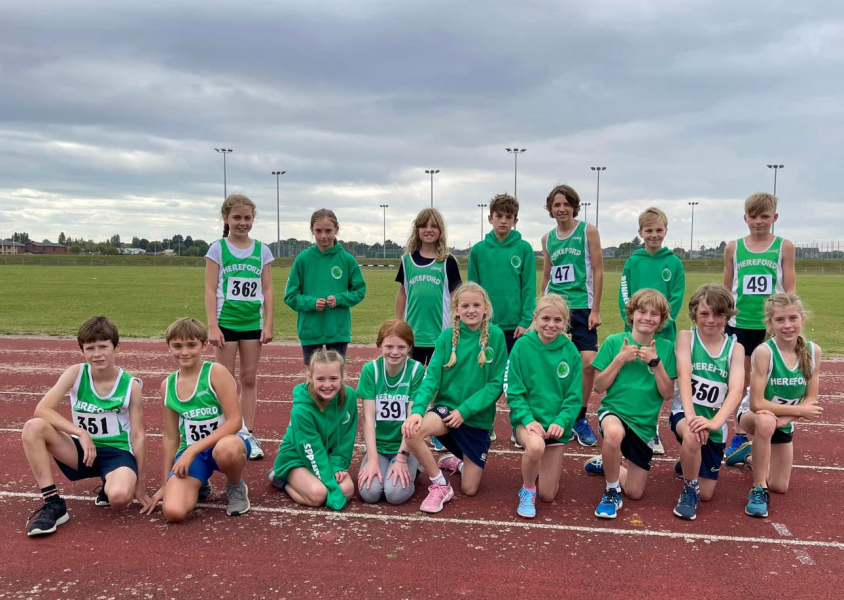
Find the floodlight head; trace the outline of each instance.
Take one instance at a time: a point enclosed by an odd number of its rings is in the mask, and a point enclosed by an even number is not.
[[[513,149],[509,148],[504,149],[508,152],[512,152],[512,150]]]
[[[768,164],[767,167],[770,168],[774,168],[774,165]]]

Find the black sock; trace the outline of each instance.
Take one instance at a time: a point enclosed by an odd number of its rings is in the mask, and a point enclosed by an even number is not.
[[[51,496],[54,496],[58,497],[58,493],[57,488],[55,484],[40,489],[42,497],[45,499]]]
[[[580,420],[585,418],[586,416],[587,408],[586,406],[582,406],[578,414],[577,420]]]

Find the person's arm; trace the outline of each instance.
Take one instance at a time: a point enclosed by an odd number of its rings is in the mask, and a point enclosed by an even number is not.
[[[564,431],[568,428],[572,427],[576,420],[580,410],[583,405],[582,372],[583,369],[582,362],[579,352],[573,350],[567,358],[570,366],[570,373],[566,380],[568,386],[563,395],[563,400],[560,412],[553,418],[552,423],[557,425]]]
[[[44,419],[57,430],[64,433],[77,436],[83,451],[83,463],[87,466],[91,466],[96,458],[96,447],[87,429],[80,428],[57,412],[57,408],[61,401],[70,391],[78,378],[83,365],[77,364],[66,369],[51,389],[41,398],[34,411],[34,417]]]
[[[685,292],[685,274],[682,262],[677,257],[676,262],[678,267],[671,281],[671,287],[669,291],[668,301],[670,306],[670,320],[676,323],[676,319],[683,307],[683,303]]]
[[[204,297],[206,317],[208,328],[208,340],[211,345],[215,347],[223,347],[225,343],[224,337],[219,327],[217,319],[217,289],[219,282],[219,273],[220,265],[211,258],[206,257],[205,280],[205,292]]]
[[[167,407],[165,401],[166,396],[167,378],[165,378],[160,387],[163,411],[162,467],[161,485],[145,508],[142,509],[141,514],[151,514],[163,497],[165,489],[180,443],[179,420],[179,415]]]
[[[495,344],[493,361],[487,372],[487,379],[485,385],[462,401],[457,409],[464,420],[471,418],[495,403],[502,394],[504,373],[507,360],[507,352],[503,334],[499,335]]]
[[[594,381],[593,390],[599,394],[604,393],[612,385],[621,369],[626,364],[638,358],[638,348],[629,342],[625,334],[619,352],[613,356],[614,349],[605,342],[601,347],[593,362],[595,368],[597,373]]]
[[[471,247],[467,270],[467,281],[473,282],[481,284],[480,274],[478,266],[478,252],[476,251],[477,245]]]
[[[656,380],[658,390],[663,400],[671,400],[674,395],[674,380],[677,376],[676,369],[676,360],[674,354],[674,344],[671,344],[670,355],[662,357],[657,354],[657,341],[653,339],[649,346],[643,346],[639,348],[639,359],[646,364],[658,357],[661,359],[657,366],[650,368]]]
[[[540,290],[540,294],[544,294],[550,281],[551,261],[547,248],[547,238],[548,234],[546,233],[541,239],[543,262],[543,272]]]
[[[349,414],[349,421],[340,425],[340,431],[339,442],[336,447],[332,448],[329,454],[329,459],[333,467],[333,472],[346,471],[351,464],[358,425],[357,397],[355,393],[351,388],[347,388],[347,395],[343,410]]]
[[[782,273],[783,279],[782,284],[785,292],[796,294],[796,281],[795,258],[795,249],[792,242],[784,239],[782,242]]]
[[[303,409],[296,414],[297,442],[295,449],[302,463],[320,480],[327,490],[326,506],[335,510],[339,510],[345,506],[347,500],[335,477],[335,471],[329,459],[329,455],[321,438],[315,420],[315,414],[312,410]]]
[[[692,332],[686,330],[678,332],[675,349],[677,374],[677,384],[683,411],[689,423],[695,416],[694,404],[692,397],[692,391],[691,376],[692,372],[691,359],[691,340]]]
[[[271,269],[272,263],[264,264],[261,276],[261,282],[263,298],[264,321],[260,339],[261,344],[268,344],[273,340],[274,334],[274,295],[272,273]]]
[[[820,407],[816,407],[817,395],[817,386],[815,386],[814,399],[810,398],[810,402],[804,406],[802,402],[796,405],[786,405],[775,403],[765,399],[764,393],[767,383],[768,371],[771,355],[771,351],[767,345],[759,345],[752,355],[753,365],[750,382],[750,407],[753,412],[767,411],[778,418],[789,417],[793,420],[800,418],[812,418],[820,413]],[[817,374],[817,368],[812,379],[814,380]],[[809,391],[807,387],[807,397],[809,397]],[[786,420],[781,425],[790,421]]]
[[[336,306],[351,308],[363,301],[366,293],[366,284],[359,266],[354,258],[347,253],[348,287],[347,291],[340,293],[336,295]]]
[[[529,243],[525,242],[522,263],[522,270],[520,276],[521,289],[520,293],[521,297],[521,304],[520,319],[517,331],[520,337],[530,326],[533,320],[533,313],[535,309],[536,295],[536,258],[532,248]]]
[[[397,294],[396,300],[395,313],[395,318],[398,320],[404,320],[407,300],[406,292],[404,286],[405,285],[401,285]]]
[[[526,427],[535,420],[527,400],[527,388],[522,376],[521,355],[520,348],[522,343],[517,343],[514,347],[508,358],[504,374],[503,387],[505,398],[510,410],[510,419],[512,423]]]
[[[623,323],[627,326],[627,322],[626,305],[630,297],[629,289],[631,284],[630,280],[631,274],[630,261],[632,256],[625,261],[623,268],[622,275],[620,282],[618,297],[618,306],[620,315]]]
[[[725,247],[724,254],[724,261],[723,284],[728,290],[732,290],[734,273],[734,265],[736,245],[736,241],[729,241]]]
[[[586,231],[587,242],[589,247],[593,281],[593,302],[588,321],[588,328],[591,330],[597,328],[603,323],[600,314],[603,286],[604,271],[603,268],[603,257],[599,232],[595,226],[587,224]]]
[[[718,412],[713,416],[711,430],[715,430],[720,429],[735,412],[741,402],[744,391],[745,369],[744,371],[745,353],[743,345],[736,342],[733,349],[730,361],[727,396]]]
[[[448,278],[448,285],[450,294],[462,284],[462,279],[459,268],[459,265],[456,259],[453,255],[449,254],[445,261],[445,267]]]
[[[146,491],[147,481],[147,456],[145,440],[145,431],[143,415],[143,408],[142,387],[139,380],[134,379],[131,385],[130,398],[128,407],[131,447],[137,463],[137,480],[135,488],[134,497],[141,505],[142,510],[148,506],[151,500]]]
[[[435,343],[435,347],[422,381],[414,399],[411,414],[424,416],[430,404],[436,396],[441,384],[444,364],[448,362],[451,352],[451,329],[446,329],[440,335]]]
[[[289,273],[285,289],[284,303],[296,312],[312,312],[317,310],[317,298],[302,294],[302,284],[300,271],[302,263],[297,256],[292,266]]]

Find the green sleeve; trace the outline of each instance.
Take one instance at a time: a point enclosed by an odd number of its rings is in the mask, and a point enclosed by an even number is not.
[[[683,303],[685,291],[685,273],[682,261],[675,257],[677,267],[675,275],[672,279],[672,285],[667,299],[670,305],[670,312],[671,320],[675,321],[683,307]]]
[[[443,366],[447,362],[450,355],[450,340],[452,333],[452,329],[448,328],[440,334],[435,344],[434,351],[424,375],[424,378],[418,390],[412,409],[412,414],[417,414],[423,417],[430,403],[434,398],[439,390],[442,377]]]
[[[521,300],[522,302],[519,326],[527,329],[531,324],[533,320],[533,313],[535,308],[536,294],[536,258],[532,248],[526,241],[523,262],[523,266],[521,274]]]
[[[300,272],[303,262],[297,257],[292,266],[287,281],[285,290],[284,303],[296,312],[311,312],[316,310],[316,298],[301,293],[301,283]]]
[[[505,371],[503,388],[510,411],[510,421],[513,426],[521,425],[526,427],[531,422],[535,420],[526,398],[527,392],[521,369],[520,350],[522,344],[518,339],[508,359]]]
[[[631,257],[626,260],[624,265],[619,287],[618,302],[619,310],[622,321],[626,328],[627,322],[627,317],[625,307],[631,295],[630,290],[630,276],[631,272],[630,265]]]
[[[360,375],[356,392],[357,397],[371,400],[375,399],[374,362],[368,362],[363,367]]]
[[[677,378],[675,343],[669,342],[663,346],[663,350],[660,354],[658,351],[658,355],[663,362],[665,371],[672,380]]]
[[[467,281],[478,283],[480,284],[480,276],[478,268],[479,257],[478,256],[479,252],[478,249],[478,243],[471,248],[468,265]]]
[[[484,386],[469,396],[457,407],[464,419],[469,419],[495,403],[502,394],[503,388],[503,380],[507,359],[507,350],[503,334],[498,330],[495,336],[496,340],[493,348],[494,358],[487,371],[487,380]],[[490,338],[494,337],[491,332]]]
[[[358,304],[364,299],[366,291],[366,284],[359,266],[356,260],[348,253],[346,254],[347,262],[347,270],[349,274],[348,281],[348,291],[336,295],[337,306],[350,308]]]
[[[598,352],[593,360],[592,365],[595,369],[602,371],[606,369],[615,357],[617,353],[617,345],[615,336],[612,336],[607,338],[601,346]]]
[[[410,385],[409,397],[411,402],[415,402],[417,396],[425,376],[425,367],[419,362],[416,372],[413,376]]]
[[[327,451],[319,433],[317,425],[314,420],[316,413],[311,410],[302,410],[297,413],[295,425],[296,431],[296,451],[303,463],[327,488],[326,506],[335,510],[343,508],[346,503],[346,498],[339,486],[334,475],[335,471]]]
[[[350,419],[344,423],[345,418],[341,419],[341,423],[339,426],[339,443],[333,448],[329,455],[329,460],[332,466],[332,476],[339,471],[346,471],[350,466],[352,459],[357,430],[358,419],[357,400],[357,396],[353,388],[346,386],[346,399],[342,413],[348,413]]]
[[[569,431],[576,419],[583,404],[582,375],[582,360],[579,353],[571,345],[567,357],[570,367],[570,376],[566,379],[568,386],[563,395],[563,401],[561,409],[552,422],[562,427],[565,431]]]

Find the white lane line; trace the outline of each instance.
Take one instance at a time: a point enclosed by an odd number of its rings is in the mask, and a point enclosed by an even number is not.
[[[371,520],[385,522],[404,522],[482,527],[561,531],[592,534],[604,534],[635,537],[655,537],[673,539],[716,542],[720,541],[744,544],[749,543],[795,547],[812,547],[844,549],[844,542],[734,536],[666,531],[659,530],[625,529],[620,528],[580,526],[531,522],[452,518],[435,516],[409,515],[395,515],[349,512],[335,512],[328,509],[310,509],[261,506],[252,504],[251,512],[322,518],[328,520]],[[0,491],[0,497],[36,499],[41,499],[41,494],[35,493]],[[198,503],[197,507],[223,510],[227,507],[222,504]],[[64,495],[65,499],[88,501],[94,500],[93,496]]]
[[[805,549],[799,548],[792,549],[796,557],[799,562],[804,565],[808,566],[812,566],[816,565],[816,564]]]
[[[792,533],[789,530],[786,525],[779,523],[772,523],[771,524],[776,531],[783,537],[793,537]]]

